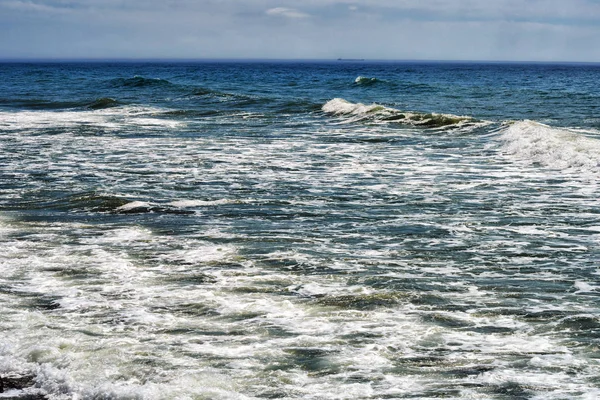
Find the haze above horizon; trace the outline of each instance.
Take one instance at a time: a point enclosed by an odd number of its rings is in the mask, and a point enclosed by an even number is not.
[[[243,3],[233,0],[129,0],[0,0],[0,59],[111,59],[134,60],[279,59],[335,60],[339,58],[377,60],[433,61],[438,60],[455,61],[600,62],[600,47],[596,46],[600,33],[600,2],[595,0],[491,0],[486,2],[474,0],[381,0],[375,5],[366,0],[347,1],[343,0],[248,0]]]

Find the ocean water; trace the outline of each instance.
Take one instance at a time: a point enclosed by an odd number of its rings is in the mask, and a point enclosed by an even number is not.
[[[597,399],[600,395],[600,64],[528,64],[318,62],[240,62],[164,63],[0,63],[0,374],[6,388],[0,398],[107,399]]]

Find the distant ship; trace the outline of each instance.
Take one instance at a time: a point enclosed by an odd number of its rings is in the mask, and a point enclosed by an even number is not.
[[[350,59],[342,58],[338,58],[337,61],[354,61],[352,62],[361,61],[366,61],[363,59]]]

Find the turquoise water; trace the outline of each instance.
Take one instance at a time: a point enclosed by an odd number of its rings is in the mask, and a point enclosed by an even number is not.
[[[310,62],[199,63],[70,63],[0,64],[0,345],[0,377],[29,376],[33,387],[9,390],[10,395],[38,394],[53,399],[373,399],[398,398],[541,399],[594,399],[600,396],[600,203],[600,118],[600,65]]]

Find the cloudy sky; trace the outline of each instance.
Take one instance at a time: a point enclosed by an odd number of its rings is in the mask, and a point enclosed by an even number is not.
[[[224,58],[323,59],[348,58],[387,59],[577,61],[600,61],[600,0],[8,0],[0,0],[0,58],[183,58],[187,59]]]

